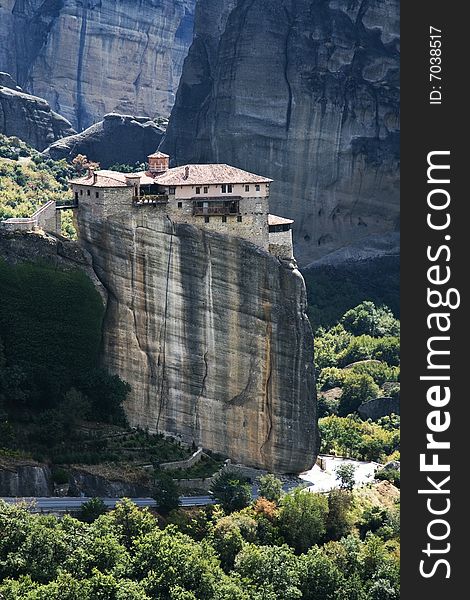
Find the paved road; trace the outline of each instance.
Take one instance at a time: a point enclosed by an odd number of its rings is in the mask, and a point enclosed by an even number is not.
[[[87,497],[55,497],[33,498],[22,498],[4,497],[0,499],[12,504],[17,503],[24,502],[32,505],[31,512],[60,512],[75,511],[80,509],[80,506],[91,499]],[[180,497],[181,506],[202,506],[215,503],[211,496],[196,496],[192,497]],[[130,498],[138,507],[156,507],[156,501],[150,498]],[[110,508],[114,508],[121,498],[102,498],[106,506]]]
[[[374,474],[380,465],[373,462],[368,463],[328,456],[323,456],[325,469],[323,471],[317,464],[310,470],[301,474],[299,480],[293,480],[284,483],[283,488],[286,493],[302,483],[307,486],[308,490],[315,492],[326,492],[339,486],[339,482],[336,478],[336,468],[343,463],[352,464],[356,467],[355,474],[356,486],[360,486],[373,480]],[[15,498],[4,498],[0,499],[10,503],[25,502],[31,504],[31,512],[59,512],[77,511],[82,504],[91,499],[87,497],[73,497]],[[194,506],[203,506],[214,503],[213,496],[207,495],[205,496],[184,496],[180,497],[181,506],[187,507]],[[138,507],[156,507],[156,502],[150,498],[130,498]],[[101,498],[107,507],[112,508],[119,502],[121,498]],[[252,487],[252,496],[254,500],[258,497],[258,487],[255,483]]]

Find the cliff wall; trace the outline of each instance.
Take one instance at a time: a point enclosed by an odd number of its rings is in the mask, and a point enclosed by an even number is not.
[[[75,133],[70,123],[52,110],[50,106],[44,99],[33,96],[0,84],[0,133],[10,136],[16,136],[34,148],[42,150],[60,138],[71,135]]]
[[[78,130],[84,129],[111,111],[127,114],[140,114],[151,117],[168,114],[172,106],[184,59],[192,39],[195,0],[3,0],[0,5],[0,69],[11,73],[24,89],[49,101],[53,109],[71,121]]]
[[[130,383],[133,388],[125,410],[132,424],[181,437],[184,441],[225,454],[236,461],[280,472],[298,472],[312,465],[317,448],[312,332],[306,314],[306,295],[304,281],[292,264],[283,263],[247,241],[201,230],[193,226],[173,223],[168,218],[157,216],[149,211],[129,211],[126,218],[109,217],[105,220],[92,219],[86,210],[78,210],[78,226],[82,243],[92,256],[94,270],[108,292],[108,305],[104,325],[103,356],[108,368]]]

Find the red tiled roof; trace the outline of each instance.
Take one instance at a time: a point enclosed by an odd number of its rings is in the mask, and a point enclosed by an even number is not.
[[[70,184],[92,187],[112,188],[115,187],[127,187],[126,176],[137,177],[135,176],[140,176],[140,181],[141,185],[151,185],[155,183],[155,179],[144,172],[127,174],[115,171],[105,170],[100,170],[95,172],[96,178],[96,182],[93,175],[88,175],[77,179],[71,180]]]
[[[164,173],[157,175],[147,172],[132,173],[128,174],[115,171],[105,170],[95,171],[96,182],[91,174],[71,181],[71,184],[94,187],[126,187],[126,175],[135,177],[141,176],[141,185],[158,184],[164,186],[189,185],[242,184],[271,183],[273,180],[224,164],[209,164],[205,165],[187,165],[170,169]]]
[[[276,215],[270,214],[268,216],[268,224],[269,226],[280,225],[289,224],[293,224],[294,222],[293,220],[284,218]]]
[[[164,173],[156,176],[155,181],[159,184],[167,186],[182,185],[198,185],[247,183],[270,183],[272,179],[262,177],[226,164],[195,164],[193,165],[186,165],[170,169]],[[186,178],[186,172],[189,174]]]
[[[155,153],[148,155],[148,158],[170,158],[169,155],[166,154],[159,151],[155,152]]]

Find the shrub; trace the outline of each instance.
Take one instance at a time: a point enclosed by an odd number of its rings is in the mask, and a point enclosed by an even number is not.
[[[180,503],[179,494],[179,489],[177,484],[172,477],[163,471],[158,471],[155,476],[155,483],[154,490],[152,495],[156,502],[158,510],[161,514],[166,515],[178,507]]]
[[[369,335],[374,337],[393,336],[399,335],[400,326],[398,320],[394,317],[392,312],[388,307],[384,306],[376,307],[374,303],[370,301],[365,301],[357,306],[347,311],[341,319],[341,323],[347,331],[356,336],[364,335]]]
[[[83,521],[89,523],[95,521],[98,517],[107,512],[107,508],[102,499],[94,497],[82,504],[79,513],[79,518]]]
[[[377,471],[375,475],[375,479],[381,481],[388,481],[394,485],[398,488],[400,488],[400,471],[395,469],[382,469]]]
[[[319,543],[322,539],[326,532],[326,522],[328,511],[328,502],[325,496],[297,488],[294,491],[287,494],[282,498],[279,516],[279,528],[287,543],[300,553],[305,552],[314,545]]]
[[[282,493],[282,482],[278,478],[271,474],[263,475],[259,480],[259,487],[258,494],[263,497],[272,502],[278,503],[281,497]]]
[[[251,493],[251,488],[246,479],[236,475],[228,470],[219,474],[213,481],[211,487],[211,491],[216,499],[218,500],[226,512],[232,512],[246,507],[250,504],[252,496]]]
[[[352,373],[345,378],[342,394],[338,408],[338,414],[342,417],[355,412],[361,404],[380,395],[380,389],[370,375],[359,375]]]

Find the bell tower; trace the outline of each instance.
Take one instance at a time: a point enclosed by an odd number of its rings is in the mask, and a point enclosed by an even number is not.
[[[149,172],[153,175],[160,175],[168,171],[169,167],[170,156],[158,151],[148,156]]]

